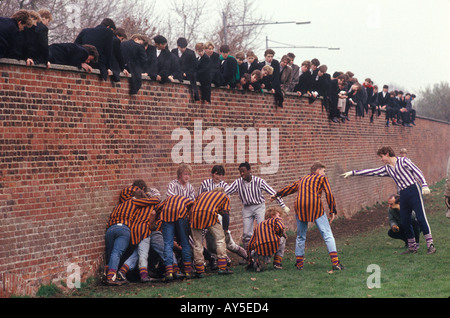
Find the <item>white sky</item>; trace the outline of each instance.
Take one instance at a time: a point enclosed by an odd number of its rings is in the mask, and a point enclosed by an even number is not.
[[[421,88],[450,79],[450,0],[371,0],[296,0],[273,0],[269,1],[261,0],[261,7],[272,13],[272,21],[312,21],[307,25],[283,25],[268,26],[264,29],[269,39],[269,46],[283,46],[270,42],[270,39],[294,45],[339,47],[338,52],[321,49],[274,49],[278,58],[287,51],[291,50],[297,55],[296,62],[298,65],[304,59],[318,58],[322,64],[326,64],[331,74],[335,71],[352,71],[361,82],[368,76],[379,86],[386,84],[396,84],[412,92]]]
[[[361,82],[368,76],[378,85],[392,84],[413,93],[427,86],[444,81],[449,81],[450,75],[450,0],[277,0],[255,0],[258,12],[254,15],[265,17],[268,22],[299,21],[311,21],[311,24],[301,25],[290,24],[270,25],[264,27],[260,41],[260,49],[255,52],[262,59],[268,36],[270,48],[284,46],[270,41],[271,40],[296,46],[337,47],[341,50],[293,48],[274,48],[277,60],[290,51],[297,55],[296,64],[300,64],[304,60],[318,58],[322,64],[327,64],[330,75],[336,71],[352,71]],[[210,17],[216,22],[222,18],[217,10],[221,0],[205,0],[211,11]],[[162,0],[156,0],[158,4],[167,5],[161,3]]]

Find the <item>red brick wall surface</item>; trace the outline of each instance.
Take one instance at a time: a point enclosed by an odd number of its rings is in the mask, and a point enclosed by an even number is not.
[[[368,117],[356,119],[352,110],[350,120],[344,124],[330,123],[318,100],[310,105],[307,99],[292,95],[287,95],[283,108],[275,108],[274,95],[213,88],[211,105],[191,102],[188,84],[160,84],[146,80],[138,94],[130,97],[126,76],[118,83],[100,81],[97,74],[88,74],[69,67],[46,69],[39,67],[28,68],[18,62],[4,60],[0,62],[0,151],[0,296],[15,294],[34,295],[40,285],[67,279],[69,264],[79,265],[82,279],[96,274],[103,264],[105,226],[112,208],[118,203],[118,192],[139,177],[162,192],[164,198],[168,183],[176,177],[177,165],[171,154],[175,145],[180,145],[179,132],[191,136],[192,153],[189,157],[194,172],[190,181],[197,190],[203,179],[208,178],[214,162],[206,155],[212,146],[216,145],[214,154],[226,169],[225,180],[230,183],[238,177],[238,166],[242,158],[226,153],[230,149],[252,161],[253,174],[262,177],[276,190],[295,181],[300,176],[307,173],[313,161],[320,160],[327,166],[327,174],[336,198],[339,215],[349,218],[360,209],[386,200],[387,195],[395,191],[394,182],[388,178],[371,178],[357,177],[346,180],[338,175],[349,170],[381,166],[375,152],[381,145],[391,145],[396,151],[407,147],[409,157],[421,168],[430,185],[444,178],[449,149],[450,125],[418,117],[416,128],[384,127],[384,114],[370,125]],[[227,147],[227,130],[240,128],[256,132],[257,140],[249,150],[242,146]],[[242,204],[235,194],[232,198],[231,226],[236,242],[240,241]],[[284,200],[293,210],[285,222],[295,231],[292,195]],[[261,154],[273,155],[277,153],[279,157],[279,166],[265,160]],[[278,131],[279,151],[270,152],[275,140]],[[272,167],[276,173],[263,174],[264,168]],[[212,133],[217,139],[214,145],[207,134]],[[202,127],[194,134],[194,121]],[[269,137],[263,145],[265,131]]]

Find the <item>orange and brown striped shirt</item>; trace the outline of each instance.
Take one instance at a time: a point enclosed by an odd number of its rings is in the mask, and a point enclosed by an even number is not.
[[[276,217],[274,218],[270,218],[256,225],[254,232],[249,242],[248,247],[248,255],[250,255],[252,250],[255,250],[258,255],[265,256],[270,256],[274,255],[277,251],[280,243],[280,239],[284,233],[284,225],[281,218]]]
[[[158,202],[154,203],[156,198],[144,198],[140,199],[130,199],[120,204],[114,208],[110,216],[109,220],[107,224],[107,228],[115,224],[121,223],[129,227],[131,226],[135,219],[136,215],[139,211],[139,209],[147,207],[151,205],[157,204]]]
[[[223,192],[214,191],[202,192],[197,198],[190,212],[190,223],[192,228],[197,229],[205,229],[219,222],[218,214],[229,213],[230,207],[230,200],[227,194]]]
[[[157,210],[161,221],[166,222],[175,222],[179,219],[188,217],[189,210],[194,203],[194,201],[184,196],[178,195],[170,195],[163,201],[158,205]]]
[[[156,217],[151,213],[155,211],[155,206],[161,201],[157,198],[150,198],[146,200],[153,201],[153,204],[146,206],[141,208],[136,211],[135,216],[130,227],[131,235],[131,244],[136,245],[151,234],[150,223],[152,217]]]
[[[323,215],[324,211],[323,205],[321,199],[322,192],[325,192],[326,199],[331,213],[337,213],[336,208],[335,200],[332,194],[330,185],[327,177],[319,174],[313,173],[300,178],[299,180],[277,192],[277,196],[283,197],[297,192],[297,197],[295,201],[294,208],[299,220],[302,221],[314,222],[315,220]]]

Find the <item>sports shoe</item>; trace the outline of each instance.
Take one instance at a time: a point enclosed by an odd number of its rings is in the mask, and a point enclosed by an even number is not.
[[[434,244],[432,244],[428,247],[427,252],[427,254],[432,254],[436,252],[436,250],[434,246]]]
[[[165,282],[169,282],[174,280],[174,277],[172,273],[168,274],[167,273],[163,280]]]
[[[344,268],[344,267],[339,261],[337,265],[332,265],[332,269],[333,271],[338,270],[343,270]]]
[[[283,268],[281,264],[273,264],[273,268],[277,270],[282,270]]]
[[[200,273],[196,272],[195,275],[196,278],[204,278],[205,276],[205,274],[204,273]]]
[[[303,270],[303,266],[304,265],[300,266],[296,264],[295,265],[296,269],[299,270]]]

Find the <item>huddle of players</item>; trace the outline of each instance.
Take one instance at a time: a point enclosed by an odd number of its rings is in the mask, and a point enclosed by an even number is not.
[[[285,228],[281,215],[290,213],[280,197],[295,193],[301,193],[295,204],[296,211],[312,199],[304,195],[303,187],[313,188],[320,193],[324,191],[330,207],[330,216],[334,216],[336,212],[335,203],[322,164],[314,164],[309,175],[276,193],[263,179],[252,175],[249,163],[243,163],[238,167],[241,177],[229,186],[222,180],[225,172],[222,166],[214,166],[211,172],[211,178],[203,181],[197,195],[189,181],[191,170],[189,165],[181,164],[177,172],[177,178],[169,184],[166,199],[162,201],[159,192],[155,189],[147,189],[146,183],[139,179],[132,185],[121,191],[120,203],[111,213],[106,232],[106,269],[107,283],[111,285],[121,284],[126,281],[126,274],[138,264],[141,282],[152,281],[148,273],[148,252],[150,246],[160,255],[165,267],[164,281],[170,281],[178,277],[204,277],[205,269],[205,255],[212,253],[217,254],[217,267],[219,275],[228,275],[233,273],[228,264],[227,249],[247,260],[248,269],[264,270],[272,257],[274,269],[281,269],[286,239]],[[229,224],[230,196],[234,193],[238,193],[244,205],[242,218],[247,218],[245,209],[253,209],[258,215],[250,216],[250,222],[244,221],[243,248],[234,242],[228,229]],[[325,216],[322,205],[316,202],[308,209],[303,208],[302,214],[296,220],[307,225],[308,220]],[[344,268],[338,261],[333,235],[325,239],[330,253],[333,269],[340,270]],[[279,206],[266,208],[261,190],[270,194],[272,201],[277,199]],[[296,250],[297,258],[296,264],[298,269],[303,269],[304,248]],[[134,251],[119,269],[122,257],[130,245]],[[174,251],[179,249],[181,245],[181,265]],[[300,226],[304,238],[307,227]],[[329,228],[325,232],[331,232],[328,221],[323,223]],[[205,239],[208,249],[204,248]],[[253,228],[254,220],[258,224]]]

